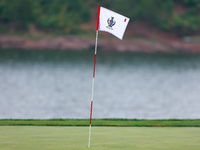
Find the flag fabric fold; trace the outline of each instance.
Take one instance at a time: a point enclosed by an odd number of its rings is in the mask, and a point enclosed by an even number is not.
[[[108,32],[112,34],[118,38],[122,40],[127,26],[130,19],[129,18],[117,13],[100,6],[99,5],[98,15],[97,26],[97,30],[102,31]]]

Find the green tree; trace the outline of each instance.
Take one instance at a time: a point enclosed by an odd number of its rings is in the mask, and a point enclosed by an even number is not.
[[[36,25],[37,27],[47,29],[49,28],[61,30],[69,29],[70,30],[79,26],[81,23],[89,21],[90,17],[90,10],[88,5],[81,0],[65,1],[67,0],[12,0],[0,0],[0,22],[15,25],[15,29],[22,28],[27,29],[29,24],[32,23]]]
[[[12,23],[13,25],[16,29],[23,28],[27,28],[29,22],[31,22],[33,18],[31,10],[32,10],[31,0],[8,0],[0,0],[0,22],[7,23]]]
[[[164,0],[128,0],[124,1],[118,0],[107,0],[104,4],[108,7],[112,7],[118,11],[126,15],[132,19],[130,20],[136,20],[143,21],[147,22],[152,25],[157,26],[161,24],[160,22],[162,22],[165,20],[170,18],[170,12],[172,12],[174,4],[172,0],[162,1]]]
[[[169,31],[181,34],[192,34],[192,33],[200,28],[200,5],[199,0],[169,0],[165,1],[161,0],[128,0],[124,1],[118,0],[108,0],[104,2],[103,3],[104,6],[114,10],[122,13],[131,18],[131,21],[141,21],[146,23],[154,27],[160,28],[160,29]],[[176,8],[177,4],[185,9],[185,12],[184,12],[180,14],[176,12]]]
[[[64,0],[36,0],[34,3],[36,10],[35,8],[34,13],[36,20],[35,22],[38,27],[47,28],[55,28],[59,29],[68,28],[73,28],[79,26],[80,24],[81,23],[89,21],[90,17],[90,13],[89,8],[83,1],[79,0],[68,1]]]

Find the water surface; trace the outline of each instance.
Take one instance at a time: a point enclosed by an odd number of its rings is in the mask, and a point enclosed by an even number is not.
[[[200,100],[199,96],[200,86],[200,55],[178,54],[139,54],[131,53],[103,52],[99,51],[97,55],[96,74],[95,82],[93,118],[143,118],[147,119],[190,118],[200,118]],[[45,118],[89,118],[92,83],[93,61],[93,51],[47,51],[43,50],[39,51],[11,50],[0,50],[0,119],[5,118],[19,118],[23,119],[30,118],[37,118],[41,119]]]

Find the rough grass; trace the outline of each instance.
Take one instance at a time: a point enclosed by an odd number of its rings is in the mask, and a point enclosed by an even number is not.
[[[152,128],[140,127],[92,127],[91,144],[91,150],[156,150],[199,150],[200,146],[200,128],[169,127],[164,128],[156,127]],[[87,146],[88,144],[88,127],[62,127],[30,126],[0,126],[0,150],[36,150],[40,149],[45,150],[88,150]]]
[[[200,127],[200,119],[171,119],[155,120],[135,119],[93,119],[92,122],[92,126],[106,126],[125,127]],[[89,119],[46,119],[42,120],[36,119],[1,119],[0,122],[0,126],[47,126],[89,126]]]

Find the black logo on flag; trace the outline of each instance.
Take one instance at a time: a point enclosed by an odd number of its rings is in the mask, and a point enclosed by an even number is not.
[[[113,27],[116,23],[116,20],[115,22],[114,17],[109,18],[107,20],[108,26],[107,27],[108,29],[113,30],[112,26]]]

